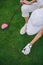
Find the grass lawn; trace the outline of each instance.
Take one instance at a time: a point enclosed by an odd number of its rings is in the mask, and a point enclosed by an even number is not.
[[[34,43],[32,50],[30,54],[26,56],[21,53],[21,51],[26,44],[31,41],[34,37],[35,36],[29,36],[26,34],[22,36],[21,36],[19,32],[21,28],[24,24],[25,23],[24,20],[21,15],[21,11],[20,8],[19,8],[11,23],[10,22],[10,27],[4,30],[1,30],[0,28],[0,65],[43,65],[43,37],[40,38],[36,43],[35,45]],[[0,27],[2,23],[8,23],[14,11],[19,5],[19,3],[20,5],[19,0],[0,0]]]

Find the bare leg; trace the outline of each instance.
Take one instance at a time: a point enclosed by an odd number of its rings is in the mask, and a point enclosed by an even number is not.
[[[23,48],[22,53],[26,55],[30,53],[31,51],[32,46],[43,34],[43,30],[41,30],[35,37],[34,39]]]
[[[26,24],[28,22],[29,18],[30,17],[24,17]]]
[[[41,30],[35,37],[30,43],[33,45],[43,34],[43,30]]]

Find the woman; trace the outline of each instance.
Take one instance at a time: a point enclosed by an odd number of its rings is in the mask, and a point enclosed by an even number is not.
[[[29,13],[32,12],[40,7],[40,3],[43,4],[43,0],[33,0],[29,1],[25,0],[20,0],[20,4],[21,2],[23,4],[21,8],[22,13],[22,17],[24,17],[25,21],[25,23],[23,27],[21,28],[20,33],[22,35],[26,33],[26,28],[29,18]]]
[[[34,11],[31,16],[27,24],[27,26],[26,31],[28,35],[32,35],[37,34],[34,39],[23,48],[22,53],[26,55],[29,54],[33,45],[43,34],[43,3],[41,3],[41,0],[40,1],[40,5],[39,3],[40,7],[40,8]]]
[[[25,23],[23,27],[21,28],[20,33],[22,35],[26,33],[26,26],[29,19],[29,13],[32,12],[38,8],[38,4],[37,4],[36,0],[29,1],[25,0],[20,0],[20,2],[22,5],[21,9],[22,13],[22,17],[24,17],[25,21]]]

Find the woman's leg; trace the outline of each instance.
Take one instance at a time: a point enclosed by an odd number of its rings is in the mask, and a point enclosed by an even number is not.
[[[22,15],[24,17],[25,20],[25,23],[27,23],[29,18],[29,12],[31,12],[31,11],[29,11],[31,9],[30,7],[32,6],[26,5],[25,4],[21,6],[21,12],[22,12]],[[30,8],[30,9],[29,9]]]
[[[24,16],[25,21],[25,25],[21,28],[20,33],[22,35],[26,33],[26,29],[27,23],[29,19],[29,15],[28,8],[28,4],[27,6],[25,5],[24,4],[21,8],[23,18]]]
[[[29,12],[33,12],[36,8],[37,10],[37,5],[36,7],[37,4],[36,3],[32,5],[24,5],[26,4],[22,5],[21,9],[22,13],[23,18],[24,16],[25,21],[25,25],[21,28],[20,33],[22,35],[26,33],[26,29],[29,18]]]
[[[43,35],[43,30],[39,31],[39,32],[32,41],[25,46],[22,51],[22,53],[26,55],[30,53],[32,45]]]
[[[24,17],[25,21],[25,23],[27,23],[29,19],[29,13],[34,11],[34,10],[38,8],[38,4],[36,3],[37,2],[33,3],[29,5],[23,4],[21,7],[22,16]]]
[[[23,4],[25,5],[22,5],[21,9],[22,15],[24,17],[26,24],[28,22],[29,18],[29,13],[32,12],[38,8],[38,7],[37,3],[34,3],[30,5]]]
[[[39,31],[37,35],[35,37],[30,43],[33,45],[43,34],[43,30]]]
[[[24,17],[26,23],[28,23],[29,17]]]

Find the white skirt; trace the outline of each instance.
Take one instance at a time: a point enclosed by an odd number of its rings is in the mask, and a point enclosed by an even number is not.
[[[27,24],[27,31],[26,31],[28,35],[33,35],[37,33],[42,29],[43,29],[43,8],[42,8],[35,10],[32,14]]]

